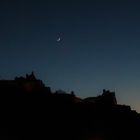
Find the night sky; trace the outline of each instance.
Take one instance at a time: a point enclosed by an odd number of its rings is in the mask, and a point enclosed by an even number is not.
[[[43,81],[48,86],[52,87],[53,92],[55,90],[61,89],[67,92],[74,90],[77,96],[82,97],[95,96],[102,93],[102,89],[109,89],[116,92],[116,95],[119,103],[131,105],[133,109],[135,109],[140,112],[140,42],[140,4],[139,0],[136,1],[132,0],[109,0],[111,1],[103,0],[37,0],[5,0],[0,3],[0,79],[14,79],[15,76],[21,76],[34,71],[37,77]],[[56,41],[59,39],[60,37],[60,41]]]

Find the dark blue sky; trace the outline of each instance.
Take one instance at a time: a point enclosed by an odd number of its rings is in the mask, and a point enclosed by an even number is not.
[[[49,0],[23,0],[6,0],[0,3],[0,79],[12,79],[16,76],[24,75],[33,71],[36,73],[37,77],[43,80],[46,85],[51,86],[53,90],[62,89],[68,92],[74,90],[77,95],[81,97],[95,96],[101,92],[103,88],[104,88],[116,91],[119,103],[129,104],[140,112],[140,62],[140,4],[139,0],[135,1],[113,0],[108,1],[102,0]],[[56,41],[59,37],[63,39],[59,42]]]

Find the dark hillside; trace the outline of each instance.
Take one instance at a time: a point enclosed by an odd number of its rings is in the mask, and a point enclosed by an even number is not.
[[[140,116],[136,111],[131,110],[130,106],[121,105],[117,104],[117,101],[114,92],[103,90],[103,92],[100,96],[94,97],[90,97],[83,99],[77,98],[73,91],[69,94],[62,91],[57,91],[54,93],[52,93],[50,88],[45,86],[41,80],[36,79],[33,73],[30,75],[26,75],[26,77],[16,77],[15,80],[0,80],[0,113],[1,117],[0,126],[0,135],[2,139],[14,139],[16,140],[35,139],[45,140],[43,139],[53,140],[57,139],[66,140],[103,140],[134,139],[139,139],[140,121]]]

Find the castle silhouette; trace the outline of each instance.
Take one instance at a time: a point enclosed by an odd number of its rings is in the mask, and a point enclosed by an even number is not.
[[[130,106],[117,104],[115,93],[104,89],[102,94],[96,97],[89,97],[82,99],[76,96],[74,92],[69,93],[59,90],[52,92],[50,87],[46,87],[44,83],[40,80],[36,78],[33,72],[30,74],[26,74],[26,76],[17,77],[13,80],[0,80],[0,113],[1,117],[0,126],[0,139],[12,139],[19,140],[32,139],[36,138],[41,140],[46,139],[53,140],[57,139],[66,140],[92,140],[96,139],[107,140],[130,139],[134,139],[139,138],[140,122],[140,115],[134,110],[132,110]]]

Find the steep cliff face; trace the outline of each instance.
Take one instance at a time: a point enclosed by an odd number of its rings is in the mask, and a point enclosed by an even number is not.
[[[15,79],[13,80],[0,80],[0,90],[7,93],[13,92],[13,95],[17,93],[33,93],[37,92],[41,94],[42,93],[44,92],[44,94],[50,94],[51,92],[51,91],[50,87],[46,87],[44,83],[40,80],[36,78],[33,72],[30,74],[26,74],[26,75],[24,78],[23,76],[19,77],[15,77]],[[20,94],[19,95],[20,97]]]
[[[110,92],[109,90],[105,90],[104,88],[103,93],[101,97],[101,104],[103,102],[104,103],[112,105],[110,104],[115,105],[117,104],[116,95],[115,97],[115,92]]]

